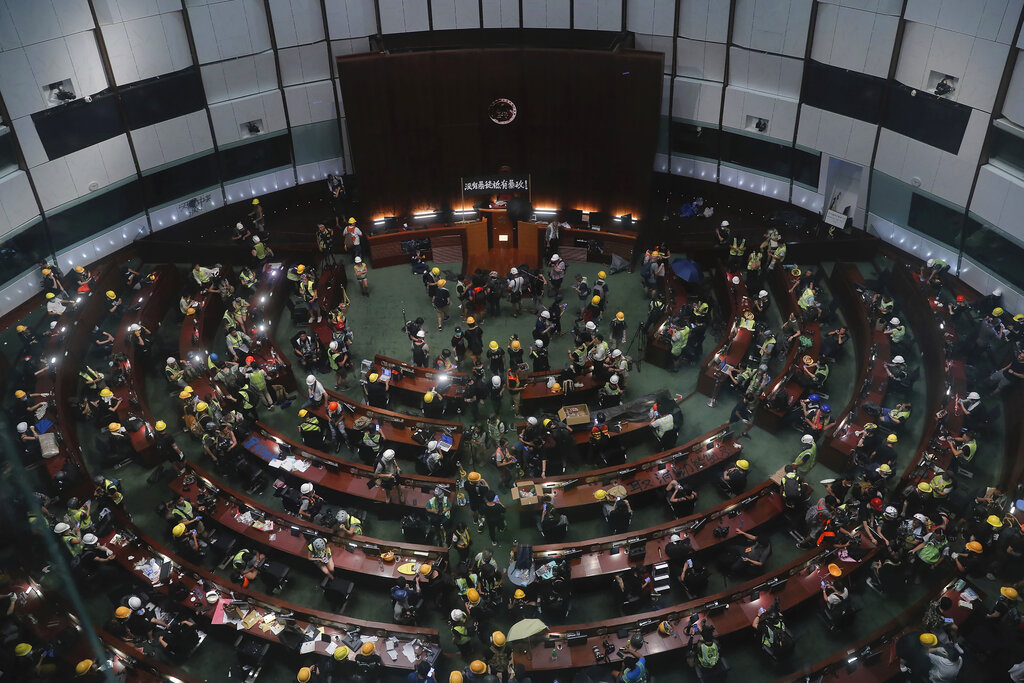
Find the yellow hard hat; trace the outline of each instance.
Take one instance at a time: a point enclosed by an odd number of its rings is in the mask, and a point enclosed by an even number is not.
[[[667,621],[661,621],[658,626],[658,631],[661,635],[668,636],[672,635],[674,631],[673,630],[670,623]]]
[[[172,535],[177,538],[182,536],[186,530],[186,525],[183,523],[178,523],[173,527],[172,531]]]
[[[448,683],[464,683],[464,678],[461,672],[457,671],[452,671],[450,674]]]
[[[15,391],[15,397],[19,399],[23,398],[27,395],[25,391],[20,389]]]
[[[197,402],[196,409],[199,413],[200,412],[206,411],[209,407],[207,403],[203,401]]]
[[[188,315],[193,315],[196,313],[196,309],[193,307],[188,307],[186,311],[187,316]]]
[[[618,311],[615,316],[619,321],[623,321],[625,317],[623,311]]]
[[[552,385],[551,389],[553,393],[559,393],[562,391],[562,387],[560,383],[556,382]]]
[[[356,222],[356,221],[355,217],[351,217],[348,219],[348,223],[351,224],[355,224]]]
[[[45,296],[46,300],[50,300],[54,299],[56,295],[52,292],[48,292]]]
[[[511,343],[511,347],[512,349],[517,351],[521,349],[521,344],[519,340],[513,340]]]
[[[259,200],[258,198],[252,200],[252,205],[259,205]]]
[[[605,279],[607,276],[606,272],[604,271],[599,271],[598,276],[599,279]]]
[[[364,642],[361,647],[360,651],[363,655],[367,656],[371,654],[375,651],[375,646],[373,642]]]
[[[304,264],[299,264],[296,269],[296,272],[300,274],[304,272],[306,268]]]
[[[422,563],[419,568],[420,574],[424,576],[429,575],[433,569],[431,565],[427,563]]]
[[[543,426],[547,427],[548,426],[551,424],[552,420],[549,418],[545,418],[543,421]]]
[[[441,270],[437,267],[433,267],[431,270],[432,275],[436,276],[440,274]]]
[[[736,460],[736,466],[740,469],[745,471],[749,470],[750,465],[749,461],[744,459]]]
[[[117,422],[112,422],[108,424],[108,430],[111,432],[116,432],[120,430],[121,428],[121,424]]]
[[[843,572],[841,568],[835,563],[831,563],[827,565],[827,569],[830,575],[837,578],[841,576]]]
[[[481,660],[473,660],[470,665],[470,671],[474,674],[480,675],[485,673],[487,669],[487,665]]]
[[[888,463],[883,463],[883,464],[879,466],[879,471],[883,473],[891,473],[891,467]]]
[[[161,432],[165,431],[167,426],[165,422],[161,420],[157,420],[154,427],[157,432]]]
[[[74,271],[79,274],[84,273],[84,267],[80,266],[74,266]]]
[[[897,443],[898,441],[898,437],[896,434],[892,433],[887,436],[887,442],[890,443]]]
[[[591,300],[593,305],[597,305],[599,304],[601,300],[600,296],[596,295],[594,295]]]
[[[16,327],[16,331],[20,333],[26,331],[27,329],[28,328],[24,325],[17,325]]]
[[[489,348],[492,350],[496,350],[500,347],[499,346],[497,342],[498,341],[492,340],[489,343]]]
[[[926,646],[931,647],[935,646],[938,642],[937,638],[934,634],[930,633],[922,633],[919,638],[921,644]]]
[[[128,618],[131,614],[131,609],[126,606],[120,606],[116,608],[115,613],[116,618],[120,619],[124,619]]]
[[[877,429],[878,425],[873,422],[869,422],[864,425],[864,429],[868,431],[872,431]]]
[[[651,252],[651,257],[652,259],[656,259],[660,257],[660,253],[656,250]]]
[[[996,515],[990,515],[986,520],[989,525],[995,528],[999,528],[1003,526],[1003,522],[1001,518]]]
[[[32,646],[28,643],[20,643],[15,647],[14,652],[17,657],[22,657],[28,655],[32,650]]]
[[[117,298],[116,293],[112,290],[108,290],[105,294],[107,298],[111,300],[115,300]]]
[[[605,500],[607,496],[607,491],[603,489],[599,489],[594,492],[594,498],[598,500]]]
[[[918,482],[917,489],[923,493],[928,493],[932,491],[932,488],[930,484],[926,482]]]
[[[442,278],[437,281],[437,285],[443,288],[446,284],[446,279]]]
[[[504,633],[500,631],[493,631],[491,638],[491,642],[497,647],[503,647],[506,642],[506,637]]]
[[[338,661],[342,661],[348,658],[350,651],[349,646],[339,646],[333,654],[333,658]]]
[[[298,416],[301,418],[305,418],[308,414],[308,410],[306,409],[300,409],[298,412]]]
[[[1015,588],[1008,586],[1002,586],[1000,590],[1001,595],[1009,600],[1014,600],[1018,599],[1018,592]]]
[[[182,390],[179,394],[179,399],[185,400],[190,398],[191,397],[191,393],[185,390]]]
[[[91,670],[93,666],[94,661],[90,659],[84,659],[77,664],[75,668],[75,672],[77,676],[83,676]]]
[[[378,381],[379,377],[378,373],[370,373],[368,377],[369,382],[373,383],[374,382]]]
[[[1003,315],[1005,310],[1001,307],[997,307],[993,309],[992,314],[994,317],[998,317]]]
[[[298,672],[296,679],[299,683],[307,683],[310,681],[312,673],[310,667],[302,667]]]
[[[105,388],[100,391],[100,396],[103,397],[111,397],[114,395],[113,394],[112,390],[108,388]]]
[[[514,593],[514,598],[518,599],[522,599],[526,597],[526,596],[525,592],[521,589],[517,588]]]
[[[468,475],[468,480],[472,482],[480,481],[481,477],[480,473],[476,471],[471,471]]]
[[[424,394],[423,399],[425,403],[430,403],[433,401],[434,395],[432,391],[429,391]]]
[[[466,592],[466,597],[469,603],[475,605],[480,602],[480,596],[479,591],[475,588],[469,588]]]
[[[467,324],[472,325],[474,325],[476,321],[474,317],[469,315],[466,319]]]
[[[977,541],[970,541],[965,545],[966,549],[974,553],[983,553],[983,547],[981,543]]]
[[[49,275],[53,272],[50,268],[43,268],[41,272],[44,276]]]

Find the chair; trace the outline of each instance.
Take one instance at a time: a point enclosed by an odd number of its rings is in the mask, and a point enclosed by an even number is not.
[[[355,587],[355,583],[339,577],[332,579],[326,576],[321,583],[321,587],[324,591],[324,598],[336,613],[341,613],[344,606]]]
[[[242,633],[236,640],[234,644],[237,658],[244,676],[243,683],[254,683],[262,670],[262,662],[270,647],[269,641],[260,640]]]
[[[266,560],[259,569],[260,576],[266,585],[271,594],[279,594],[288,581],[288,577],[290,570],[288,566],[280,562]]]

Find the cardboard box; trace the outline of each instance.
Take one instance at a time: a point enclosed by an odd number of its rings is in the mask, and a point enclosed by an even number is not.
[[[512,498],[519,501],[521,505],[533,505],[539,503],[538,486],[531,482],[525,481],[520,483],[512,489]]]
[[[577,425],[588,424],[590,421],[590,414],[587,404],[576,404],[563,407],[559,409],[557,414],[561,420],[571,427]]]

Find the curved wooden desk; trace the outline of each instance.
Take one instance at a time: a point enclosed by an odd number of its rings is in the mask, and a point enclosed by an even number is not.
[[[407,562],[433,562],[440,557],[448,557],[448,548],[391,542],[364,536],[342,537],[332,530],[269,508],[254,500],[229,489],[215,477],[193,463],[186,463],[186,470],[170,483],[170,489],[194,503],[202,492],[199,486],[185,487],[185,476],[193,475],[205,491],[213,493],[217,500],[215,507],[204,514],[204,519],[219,525],[236,535],[254,542],[264,548],[307,560],[306,546],[309,541],[302,534],[294,535],[294,531],[318,535],[329,541],[336,567],[342,570],[378,579],[396,581],[404,576],[397,569]],[[272,521],[273,528],[259,528],[238,519],[241,510],[252,510],[261,522]],[[397,557],[393,563],[382,563],[378,557],[386,550],[393,551]]]
[[[731,324],[729,330],[718,344],[708,355],[702,364],[702,370],[698,378],[697,390],[708,396],[716,396],[718,387],[726,378],[721,369],[723,363],[731,367],[737,367],[745,357],[754,338],[753,331],[740,326],[743,314],[752,309],[746,285],[741,278],[739,284],[733,284],[730,280],[730,274],[720,262],[715,279],[716,290],[720,301],[728,301]]]

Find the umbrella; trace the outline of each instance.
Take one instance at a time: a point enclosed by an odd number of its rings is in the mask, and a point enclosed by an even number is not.
[[[510,628],[506,637],[507,641],[523,640],[547,630],[547,625],[539,619],[525,619],[516,623]]]
[[[679,278],[689,283],[697,283],[701,282],[703,277],[701,269],[699,265],[690,259],[679,258],[674,260],[671,265],[672,269]]]

